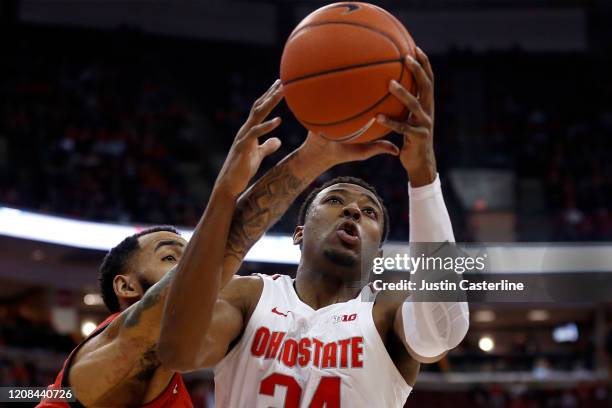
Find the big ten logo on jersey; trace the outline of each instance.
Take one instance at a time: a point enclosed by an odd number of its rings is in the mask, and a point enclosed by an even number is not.
[[[333,315],[331,320],[335,323],[348,322],[355,321],[357,318],[357,313],[351,313],[353,314]]]
[[[301,367],[312,366],[323,369],[346,368],[363,368],[364,339],[360,336],[344,338],[336,341],[324,342],[314,337],[292,338],[288,337],[285,331],[272,331],[265,327],[259,327],[255,333],[251,346],[251,352],[252,356],[266,360],[274,359],[288,367]]]

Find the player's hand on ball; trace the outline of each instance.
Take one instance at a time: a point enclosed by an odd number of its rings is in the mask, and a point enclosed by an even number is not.
[[[418,46],[415,59],[407,55],[406,60],[407,68],[412,72],[416,82],[417,96],[412,94],[396,81],[391,81],[389,85],[390,92],[404,104],[410,112],[408,119],[402,123],[382,115],[378,115],[376,120],[383,125],[404,136],[404,141],[399,157],[408,174],[412,186],[416,187],[428,184],[434,181],[436,176],[436,164],[433,145],[434,111],[434,75],[428,57]]]
[[[305,142],[299,149],[307,152],[308,156],[314,158],[319,164],[323,163],[326,168],[332,167],[339,164],[348,162],[365,160],[380,154],[389,154],[397,156],[400,152],[399,148],[389,141],[385,140],[378,140],[366,143],[354,144],[347,144],[329,140],[311,132],[309,132]]]
[[[278,150],[282,142],[275,136],[260,144],[260,137],[269,133],[280,125],[281,120],[279,116],[264,122],[264,120],[283,98],[281,81],[277,80],[253,105],[248,118],[237,134],[218,177],[216,186],[221,186],[234,197],[238,197],[246,188],[250,180],[256,173],[263,159]]]

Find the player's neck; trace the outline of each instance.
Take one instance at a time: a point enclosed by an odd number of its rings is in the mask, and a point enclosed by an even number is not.
[[[295,286],[296,292],[302,301],[314,309],[319,309],[335,303],[345,302],[356,297],[360,290],[360,282],[356,280],[349,280],[343,279],[336,273],[329,273],[319,268],[311,268],[304,264],[300,264],[296,275]]]

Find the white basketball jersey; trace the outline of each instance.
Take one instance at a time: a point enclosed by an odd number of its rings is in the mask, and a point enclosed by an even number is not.
[[[393,363],[375,326],[372,314],[373,301],[364,301],[373,298],[372,290],[367,285],[356,298],[346,302],[334,304],[315,310],[301,301],[294,290],[293,281],[289,276],[281,275],[270,276],[260,275],[263,280],[263,292],[239,343],[214,367],[216,407],[256,407],[260,408],[277,407],[297,408],[384,407],[403,407],[412,388],[405,381]]]

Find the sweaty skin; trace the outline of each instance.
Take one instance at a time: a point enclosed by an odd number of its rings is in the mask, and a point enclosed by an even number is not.
[[[177,265],[187,265],[192,268],[198,268],[204,258],[224,266],[208,276],[211,284],[200,292],[206,299],[213,299],[207,307],[212,307],[225,276],[227,281],[239,268],[241,257],[252,245],[239,230],[239,226],[249,225],[251,220],[242,218],[249,213],[242,212],[234,213],[237,198],[257,170],[263,158],[280,147],[280,140],[272,138],[260,145],[257,138],[270,132],[280,124],[279,118],[261,123],[282,98],[280,83],[275,83],[256,103],[248,120],[238,133],[212,194],[206,210],[189,245],[182,237],[170,232],[158,232],[145,235],[139,238],[140,249],[132,256],[123,275],[118,275],[114,281],[114,288],[121,305],[121,314],[101,333],[85,343],[75,355],[69,374],[69,383],[79,401],[88,406],[138,406],[151,401],[165,389],[176,371],[163,365],[157,353],[164,303],[177,270]],[[261,193],[260,188],[265,185],[256,184],[237,201],[239,207]],[[264,220],[260,228],[250,228],[251,238],[258,239],[269,225]],[[227,236],[233,236],[232,247],[226,246]],[[220,239],[215,242],[206,239],[206,235]],[[232,258],[232,262],[223,262],[224,257]],[[207,252],[208,248],[216,254],[217,258]],[[234,226],[230,227],[233,214]]]
[[[138,406],[151,401],[163,392],[176,371],[175,367],[164,364],[161,354],[169,348],[158,348],[165,302],[170,293],[171,283],[184,271],[190,271],[206,281],[205,285],[188,287],[183,294],[192,298],[190,288],[196,287],[199,314],[185,314],[186,319],[171,319],[169,331],[175,323],[180,326],[193,324],[192,316],[201,316],[193,329],[205,331],[213,319],[212,308],[216,308],[219,291],[231,280],[251,246],[273,225],[305,187],[328,168],[340,162],[365,159],[381,153],[398,154],[398,149],[390,143],[383,141],[364,146],[346,148],[330,147],[327,142],[311,134],[303,144],[243,193],[249,181],[257,171],[262,160],[280,146],[280,141],[274,137],[259,145],[258,138],[270,132],[280,124],[279,117],[263,122],[282,98],[282,87],[278,81],[254,104],[248,119],[238,133],[218,178],[206,210],[189,244],[178,235],[168,232],[152,233],[139,238],[140,248],[130,261],[126,273],[115,280],[115,291],[120,300],[121,314],[101,333],[84,344],[75,356],[69,375],[69,382],[80,402],[88,406]],[[336,152],[324,160],[312,161],[321,151]],[[203,264],[223,265],[217,269],[204,268]],[[170,310],[166,317],[165,326],[174,312]],[[171,336],[165,336],[164,342],[176,340]],[[184,340],[186,332],[177,331]]]
[[[228,296],[233,299],[235,295],[232,290],[244,295],[239,299],[250,303],[237,305],[240,310],[246,311],[251,304],[248,291],[253,288],[254,297],[259,298],[257,286],[247,279],[232,277],[247,251],[284,213],[299,194],[321,174],[334,165],[351,161],[364,160],[379,154],[398,155],[399,149],[389,141],[380,141],[359,145],[345,145],[327,141],[317,135],[309,134],[304,143],[273,168],[244,193],[249,199],[241,199],[236,207],[235,216],[227,242],[228,251],[224,255],[224,269],[219,287],[227,288]],[[204,298],[206,291],[220,273],[212,259],[218,255],[208,249],[208,255],[196,258],[203,261],[199,267],[192,267],[186,263],[178,272],[167,300],[158,349],[159,355],[165,366],[181,372],[209,365],[210,355],[223,355],[232,339],[236,338],[234,327],[239,333],[245,320],[232,308],[228,309],[222,295]],[[209,340],[207,332],[213,332],[224,340],[218,342]],[[208,330],[208,322],[216,328]],[[215,239],[222,240],[222,236],[215,234]],[[216,302],[211,308],[209,301]],[[193,320],[192,316],[202,317]],[[227,273],[229,264],[231,273]]]
[[[320,192],[313,202],[307,215],[305,225],[296,227],[293,243],[302,245],[302,255],[295,282],[297,294],[306,303],[315,309],[354,298],[360,291],[352,283],[360,279],[364,270],[380,252],[380,243],[383,230],[381,206],[368,190],[354,184],[336,184]],[[255,308],[263,289],[263,281],[257,277],[235,277],[219,294],[212,312],[211,323],[207,330],[201,330],[198,345],[179,335],[185,327],[168,322],[161,335],[160,351],[164,364],[180,371],[188,371],[216,365],[228,352],[230,345],[238,341]],[[436,166],[433,145],[434,104],[433,99],[433,74],[427,56],[418,48],[417,61],[407,56],[406,66],[412,71],[416,81],[419,96],[415,97],[400,85],[393,82],[389,85],[390,92],[410,110],[411,114],[406,122],[397,122],[383,116],[376,118],[380,123],[403,135],[403,144],[399,157],[413,188],[430,184],[436,179]],[[436,361],[443,356],[428,359],[418,355],[402,343],[403,330],[395,323],[401,316],[402,299],[381,296],[377,300],[373,309],[375,325],[394,363],[408,384],[414,385],[421,364]],[[310,160],[303,159],[304,164],[314,160],[333,164],[332,157],[337,157],[341,149],[363,149],[366,145],[347,145],[325,142],[311,134],[312,146],[297,152],[295,159],[314,153]],[[168,300],[168,307],[180,308],[181,312],[197,316],[200,312],[197,305],[198,300],[190,298],[177,296]],[[291,194],[281,195],[285,200],[276,201],[272,183],[265,196],[269,213],[281,214],[286,210]],[[356,224],[360,238],[360,245],[350,245],[351,241],[337,232],[337,225],[348,220]],[[299,169],[288,165],[283,180],[289,180]],[[190,284],[197,281],[196,275],[187,273],[180,277]]]

